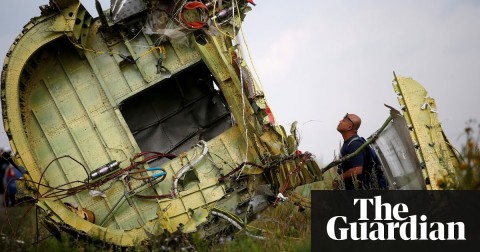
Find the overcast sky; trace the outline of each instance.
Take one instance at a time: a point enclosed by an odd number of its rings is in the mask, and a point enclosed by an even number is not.
[[[359,135],[368,136],[378,129],[388,116],[388,110],[383,104],[399,107],[391,83],[394,71],[399,75],[412,77],[423,85],[432,97],[436,99],[439,115],[444,131],[454,146],[460,147],[462,143],[461,135],[468,119],[480,119],[480,23],[480,1],[444,0],[405,0],[399,1],[375,0],[288,1],[256,0],[257,6],[248,14],[244,24],[244,32],[255,64],[263,84],[268,101],[277,120],[288,132],[291,122],[298,121],[302,139],[300,150],[312,152],[327,162],[333,157],[334,149],[338,152],[341,136],[336,130],[337,123],[347,112],[358,114],[363,120]],[[22,0],[18,1],[2,1],[0,11],[0,54],[3,58],[14,39],[31,17],[39,15],[38,5],[47,4],[48,0]],[[9,144],[1,127],[1,146],[5,148]],[[83,0],[90,10],[94,10],[94,0]],[[104,0],[103,5],[107,8],[109,1]]]

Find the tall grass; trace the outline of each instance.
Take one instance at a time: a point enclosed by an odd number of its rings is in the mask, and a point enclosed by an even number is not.
[[[6,208],[0,208],[0,251],[67,251],[71,252],[82,251],[80,252],[108,251],[112,247],[107,244],[93,244],[83,240],[78,239],[62,232],[58,238],[54,237],[42,224],[40,219],[38,225],[38,238],[39,242],[37,242],[37,226],[35,205],[23,204],[19,206]]]
[[[250,223],[250,225],[265,230],[262,235],[265,239],[259,239],[250,237],[243,232],[240,232],[231,236],[231,240],[211,243],[208,247],[201,247],[199,251],[287,251],[309,251],[311,242],[310,237],[310,221],[311,217],[310,208],[300,212],[298,207],[288,203],[284,203],[274,208],[270,208],[258,216],[256,220]]]
[[[477,130],[470,126],[466,127],[465,131],[466,137],[466,143],[462,147],[462,159],[459,166],[460,181],[458,189],[471,190],[480,190],[480,125],[479,123]],[[474,121],[470,121],[469,125],[474,124]]]

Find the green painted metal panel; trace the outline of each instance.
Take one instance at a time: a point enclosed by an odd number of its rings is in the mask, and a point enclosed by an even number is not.
[[[302,159],[310,159],[309,155],[287,153],[286,137],[270,137],[267,145],[261,136],[283,136],[281,127],[264,120],[266,104],[263,96],[245,97],[242,82],[246,77],[240,74],[235,59],[239,54],[228,37],[205,30],[186,31],[183,43],[173,39],[159,40],[159,34],[149,34],[137,29],[147,12],[126,19],[120,24],[102,24],[99,18],[93,19],[77,1],[54,0],[60,7],[59,13],[53,8],[50,12],[28,24],[6,59],[2,76],[2,102],[6,132],[10,138],[16,161],[27,168],[31,179],[49,186],[24,187],[27,194],[40,195],[38,205],[50,214],[47,221],[122,246],[131,246],[140,241],[147,240],[146,229],[156,233],[179,230],[192,219],[191,210],[204,209],[208,211],[226,209],[225,214],[232,216],[238,214],[238,221],[256,214],[248,209],[248,202],[254,198],[256,185],[268,188],[270,196],[282,191],[283,184],[291,177],[290,184],[285,184],[288,189],[311,181],[312,176]],[[167,137],[173,138],[193,128],[197,129],[193,137],[178,140],[178,145],[187,144],[181,151],[170,151],[176,158],[149,163],[141,163],[149,154],[138,145],[141,140],[130,127],[123,106],[132,106],[134,113],[140,115],[137,120],[151,120],[143,118],[145,108],[128,104],[129,99],[145,97],[154,87],[167,98],[173,99],[165,85],[168,79],[170,84],[185,81],[191,89],[178,91],[179,100],[167,100],[165,110],[174,108],[169,116],[180,114],[169,127]],[[117,170],[97,180],[86,180],[90,172],[114,160],[119,162]],[[140,178],[135,172],[155,165],[162,167],[166,173],[155,179]],[[208,214],[208,221],[214,221],[218,232],[228,227],[229,223]],[[84,210],[93,212],[95,220],[87,221],[77,214]],[[125,33],[125,27],[139,30],[136,37]],[[269,180],[272,174],[282,181],[279,185]],[[202,71],[206,71],[209,82],[200,79]],[[197,97],[200,103],[192,103],[186,96]],[[153,176],[155,171],[139,172],[143,176]],[[217,128],[202,123],[217,124],[219,119],[223,124]],[[231,24],[225,22],[224,30],[232,31]],[[194,110],[201,102],[206,110]],[[149,116],[155,116],[160,108],[154,108]],[[272,151],[266,146],[281,146]],[[62,189],[70,189],[64,198]],[[191,125],[183,125],[186,117]],[[241,5],[245,8],[248,4],[242,0]],[[200,89],[195,85],[209,85]],[[99,191],[101,196],[91,196]],[[158,72],[159,62],[163,68]]]

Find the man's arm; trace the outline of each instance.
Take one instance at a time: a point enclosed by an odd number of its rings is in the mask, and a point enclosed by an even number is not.
[[[348,182],[352,181],[353,177],[356,176],[358,177],[361,173],[362,175],[363,167],[364,166],[357,166],[347,170],[347,171],[341,174],[339,174],[341,178],[345,183]],[[337,178],[332,181],[332,185],[334,189],[336,189],[338,188],[340,184],[338,180],[340,180]]]
[[[354,176],[358,176],[357,177],[361,175],[363,170],[363,166],[358,166],[347,170],[347,171],[339,175],[341,176],[341,177],[345,182],[350,181],[351,181]]]

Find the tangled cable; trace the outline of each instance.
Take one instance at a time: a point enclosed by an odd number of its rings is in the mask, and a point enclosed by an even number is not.
[[[188,28],[195,29],[199,29],[205,26],[209,16],[208,9],[204,3],[195,1],[193,2],[186,2],[181,8],[179,15],[181,23],[183,23]],[[185,17],[184,12],[188,11],[190,10],[195,10],[199,13],[200,17],[200,19],[196,21],[188,21]]]
[[[92,181],[91,182],[91,177],[85,166],[79,162],[79,161],[68,155],[61,156],[52,160],[43,171],[38,182],[26,179],[21,179],[27,182],[30,182],[36,185],[36,192],[37,190],[36,201],[40,198],[57,198],[54,200],[59,200],[76,194],[86,190],[96,188],[112,180],[120,177],[121,175],[126,174],[135,179],[140,180],[147,180],[161,178],[162,180],[166,177],[166,172],[164,172],[144,177],[133,177],[133,173],[136,174],[148,171],[152,171],[157,168],[142,169],[138,168],[142,165],[160,158],[165,158],[172,159],[176,157],[176,155],[157,152],[142,152],[133,156],[130,161],[130,165],[124,168]],[[87,177],[84,181],[77,180],[65,183],[54,187],[41,183],[45,173],[50,168],[52,163],[63,158],[69,158],[82,166],[86,173]],[[82,185],[75,186],[67,189],[63,187],[79,182]],[[41,186],[50,189],[41,195],[40,189]],[[145,157],[141,160],[136,160],[141,157]],[[139,171],[130,172],[135,169]]]

